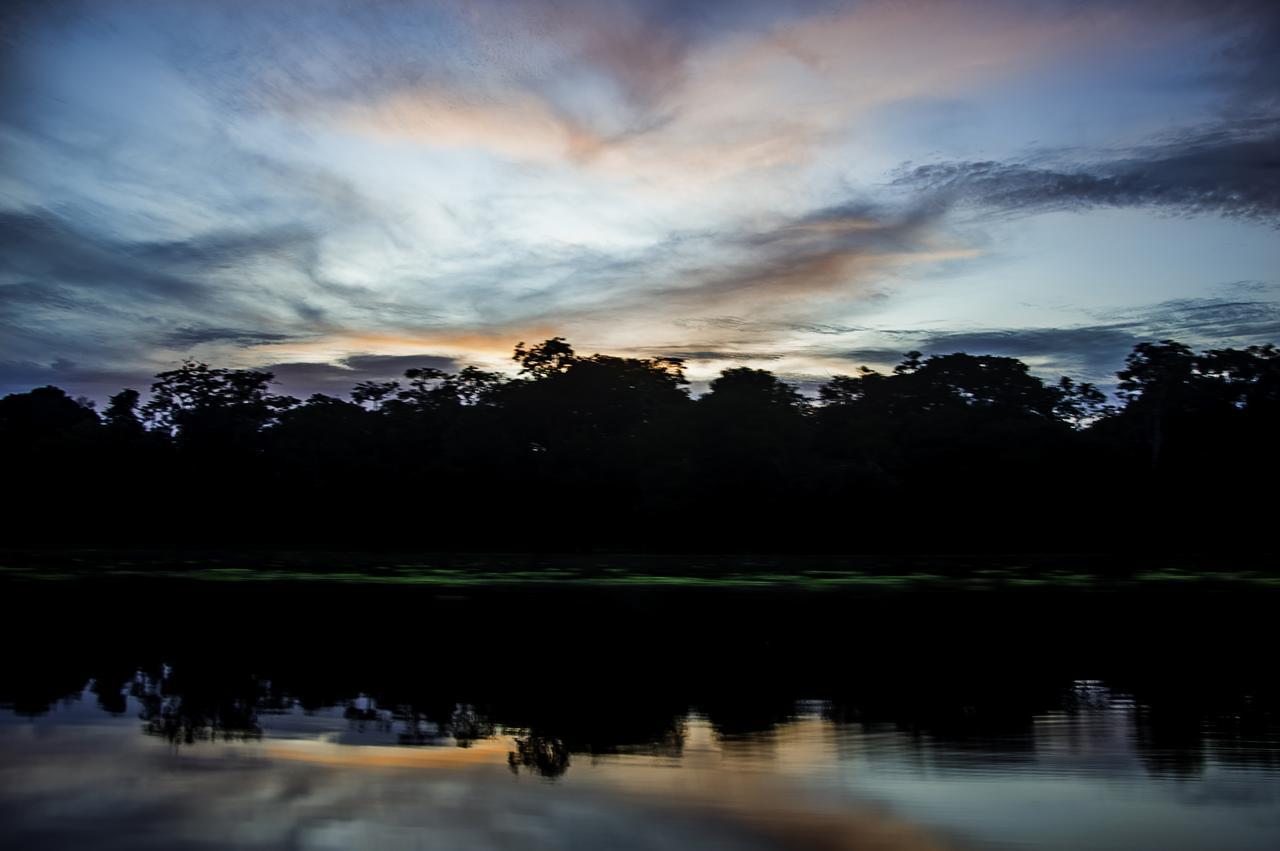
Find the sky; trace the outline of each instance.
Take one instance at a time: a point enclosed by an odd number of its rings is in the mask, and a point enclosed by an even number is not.
[[[1280,341],[1280,6],[1269,2],[988,0],[964,2],[651,2],[252,0],[8,2],[0,13],[0,394],[51,383],[97,399],[193,358],[226,367],[271,369],[286,392],[343,394],[356,381],[393,377],[412,366],[510,368],[513,345],[564,335],[579,351],[685,358],[696,388],[729,366],[763,367],[809,388],[833,374],[894,365],[907,350],[1018,356],[1042,374],[1108,383],[1135,342],[1168,338],[1207,348]]]

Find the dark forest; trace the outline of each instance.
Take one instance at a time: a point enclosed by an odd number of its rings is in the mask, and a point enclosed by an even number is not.
[[[123,389],[99,410],[51,385],[0,399],[0,435],[10,498],[6,536],[14,546],[397,548],[428,552],[558,551],[870,553],[1256,551],[1268,549],[1280,453],[1280,352],[1273,345],[1197,352],[1173,340],[1139,344],[1119,371],[1115,400],[1087,383],[1042,381],[1018,359],[957,353],[927,357],[911,351],[894,370],[833,377],[810,399],[770,372],[748,368],[726,369],[702,396],[691,396],[681,361],[578,354],[562,337],[515,349],[518,378],[467,367],[454,375],[429,368],[407,370],[402,381],[357,383],[347,400],[318,394],[304,401],[274,393],[269,372],[222,369],[193,361],[158,375],[145,404],[137,390]]]

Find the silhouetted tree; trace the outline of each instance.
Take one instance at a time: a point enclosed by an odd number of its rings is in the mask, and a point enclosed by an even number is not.
[[[52,523],[53,517],[66,515],[87,488],[99,466],[99,418],[93,410],[72,399],[60,387],[44,386],[25,393],[13,394],[0,399],[0,468],[3,472],[10,507],[6,517],[6,537],[10,540],[19,535],[29,535]],[[52,527],[48,536],[55,541],[60,532]]]
[[[576,360],[574,351],[563,337],[555,337],[528,348],[524,342],[517,343],[513,358],[521,367],[520,374],[541,378],[566,371]]]
[[[794,387],[767,371],[748,368],[727,369],[711,383],[708,393],[695,402],[697,444],[692,451],[700,502],[718,503],[727,515],[738,513],[744,538],[769,530],[766,517],[784,522],[803,502],[800,492],[807,484],[809,466],[808,403]]]
[[[142,410],[152,427],[172,434],[182,442],[201,440],[242,441],[255,435],[275,420],[278,413],[298,403],[296,399],[270,393],[269,386],[275,377],[267,371],[218,369],[200,362],[187,361],[178,369],[160,373],[151,389],[151,398]]]
[[[477,405],[492,404],[506,380],[500,373],[482,370],[473,366],[466,366],[458,374],[446,376],[444,384],[451,396],[461,405]]]
[[[1238,349],[1223,349],[1206,351],[1196,358],[1195,371],[1204,380],[1200,383],[1216,386],[1219,406],[1236,410],[1249,411],[1258,416],[1275,416],[1280,405],[1280,350],[1272,344]]]
[[[1171,340],[1165,340],[1158,343],[1139,343],[1126,360],[1125,368],[1117,374],[1119,396],[1126,404],[1126,414],[1143,420],[1152,465],[1158,464],[1164,447],[1166,424],[1170,414],[1191,401],[1195,395],[1193,387],[1196,380],[1194,355],[1189,347]]]
[[[396,394],[396,400],[398,404],[417,411],[425,411],[457,402],[445,383],[448,374],[436,368],[424,367],[407,369],[404,374],[409,386]]]
[[[1090,382],[1077,382],[1064,375],[1059,381],[1055,389],[1057,396],[1053,409],[1054,416],[1078,429],[1084,428],[1102,418],[1114,414],[1115,408],[1109,404],[1107,395]]]
[[[139,435],[145,430],[139,415],[139,410],[140,395],[137,390],[125,389],[109,398],[107,407],[102,414],[102,419],[105,426],[118,434],[132,436]]]
[[[352,400],[358,404],[366,406],[376,410],[389,398],[394,398],[400,392],[401,386],[398,381],[368,381],[358,383],[354,386],[350,394]]]
[[[764,369],[728,368],[695,400],[679,359],[580,355],[560,336],[515,349],[518,378],[467,366],[455,373],[427,366],[407,370],[402,380],[360,382],[346,399],[316,394],[304,403],[272,392],[270,372],[216,368],[194,361],[158,375],[147,404],[131,389],[111,396],[101,416],[53,386],[0,398],[0,452],[12,492],[24,496],[9,525],[36,540],[44,518],[75,516],[48,539],[267,543],[428,548],[824,549],[1033,547],[1088,546],[1088,536],[1050,531],[1047,522],[1092,529],[1119,547],[1151,542],[1152,537],[1105,527],[1104,516],[1145,531],[1176,525],[1181,547],[1217,539],[1194,495],[1257,491],[1280,474],[1280,352],[1272,345],[1194,351],[1172,340],[1139,344],[1118,375],[1118,405],[1097,387],[1068,378],[1047,383],[1014,357],[909,352],[894,369],[832,376],[810,400],[795,386]],[[1264,503],[1237,500],[1232,515],[1237,532],[1262,540]]]
[[[71,436],[77,432],[83,434],[99,425],[99,418],[92,409],[70,398],[60,387],[44,386],[25,393],[12,394],[0,400],[0,435],[9,444],[21,444],[42,443]]]

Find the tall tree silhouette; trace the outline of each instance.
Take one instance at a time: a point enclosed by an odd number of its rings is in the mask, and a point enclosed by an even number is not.
[[[453,372],[420,366],[398,380],[362,382],[345,399],[318,394],[303,402],[273,392],[270,372],[224,369],[193,361],[157,376],[146,405],[133,389],[116,393],[100,415],[54,386],[0,398],[0,451],[11,492],[21,496],[8,518],[15,540],[145,544],[403,547],[411,549],[856,550],[1127,547],[1153,544],[1156,529],[1176,526],[1178,548],[1223,546],[1225,534],[1207,520],[1202,495],[1256,492],[1280,474],[1280,352],[1273,345],[1195,351],[1173,340],[1138,344],[1119,373],[1117,405],[1096,387],[1067,378],[1048,383],[1014,358],[976,354],[906,355],[894,369],[833,376],[809,399],[797,387],[765,369],[728,368],[694,399],[680,359],[579,353],[561,336],[515,348],[515,378],[469,366]],[[1233,502],[1233,529],[1239,543],[1262,545],[1265,506],[1243,499]]]
[[[138,391],[131,389],[125,389],[108,398],[108,404],[102,414],[103,423],[110,430],[122,436],[138,436],[145,430],[139,414],[140,395]]]
[[[1194,403],[1196,377],[1195,360],[1192,350],[1186,346],[1171,340],[1165,340],[1158,343],[1139,343],[1126,360],[1125,368],[1117,374],[1119,379],[1118,393],[1126,403],[1126,414],[1143,420],[1152,466],[1159,464],[1164,449],[1168,419],[1181,408]]]
[[[202,362],[186,361],[180,368],[158,374],[151,388],[151,399],[142,410],[153,427],[171,433],[182,443],[207,442],[235,443],[248,441],[274,420],[278,413],[298,403],[296,399],[270,393],[269,386],[274,378],[273,373],[251,370],[233,370],[214,368]]]

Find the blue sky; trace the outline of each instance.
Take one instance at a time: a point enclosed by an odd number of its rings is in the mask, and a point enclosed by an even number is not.
[[[507,366],[514,343],[565,335],[582,351],[685,356],[695,380],[735,365],[763,366],[799,382],[894,362],[908,349],[1019,355],[1041,372],[1105,381],[1135,342],[1171,336],[1203,347],[1277,341],[1280,328],[1280,12],[1252,2],[674,2],[140,2],[12,3],[0,15],[0,393],[53,383],[97,398],[191,357],[231,366],[271,367],[291,392],[333,391],[419,363]]]

